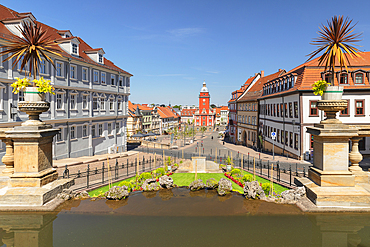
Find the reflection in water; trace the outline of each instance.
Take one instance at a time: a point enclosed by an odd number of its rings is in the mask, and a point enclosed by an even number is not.
[[[117,201],[97,200],[69,201],[64,204],[59,213],[49,214],[6,213],[0,214],[0,246],[120,246],[222,246],[246,246],[370,246],[370,214],[304,214],[296,207],[292,205],[281,205],[260,201],[248,200],[238,194],[231,194],[221,200],[214,191],[190,192],[184,189],[174,189],[148,193],[136,193],[125,200]]]

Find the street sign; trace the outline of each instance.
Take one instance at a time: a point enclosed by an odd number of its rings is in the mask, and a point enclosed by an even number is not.
[[[276,137],[276,132],[271,132],[271,137],[274,141]]]

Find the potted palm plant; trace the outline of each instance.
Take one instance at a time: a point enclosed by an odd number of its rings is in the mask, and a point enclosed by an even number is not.
[[[358,42],[361,35],[352,33],[354,29],[355,25],[351,25],[352,21],[348,17],[345,19],[341,16],[333,16],[331,21],[327,21],[327,26],[322,25],[318,33],[319,37],[313,40],[312,44],[318,46],[318,49],[309,54],[309,61],[319,54],[322,53],[318,60],[318,66],[325,65],[324,71],[330,71],[330,83],[323,83],[326,81],[317,81],[312,85],[315,95],[319,94],[322,95],[322,100],[341,100],[343,92],[343,87],[341,86],[334,85],[334,78],[336,64],[340,67],[340,72],[342,72],[344,67],[347,71],[347,64],[350,65],[349,58],[360,57],[359,49],[354,46],[354,43]]]
[[[5,62],[13,59],[13,70],[19,62],[20,64],[20,72],[25,71],[27,64],[29,67],[29,71],[25,73],[26,77],[22,79],[16,77],[16,81],[10,86],[14,87],[12,92],[16,94],[23,90],[25,97],[25,101],[17,103],[19,110],[25,112],[29,115],[29,120],[21,125],[38,125],[43,124],[39,119],[39,115],[49,109],[50,103],[45,101],[45,93],[54,93],[54,87],[50,86],[50,81],[46,80],[42,77],[37,80],[37,75],[39,75],[39,66],[42,58],[49,62],[56,68],[53,61],[48,54],[53,54],[61,57],[56,46],[59,43],[49,37],[38,22],[34,25],[30,23],[24,23],[22,28],[18,28],[22,36],[20,37],[14,35],[12,40],[7,42],[2,46],[3,50],[0,55],[10,55],[2,61]],[[33,77],[32,87],[30,81],[30,77]]]

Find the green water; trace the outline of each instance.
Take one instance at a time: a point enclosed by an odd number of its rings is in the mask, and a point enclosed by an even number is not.
[[[154,193],[145,193],[137,192],[125,200],[117,201],[98,200],[68,201],[54,214],[26,214],[4,213],[0,214],[0,246],[33,246],[370,246],[370,214],[350,214],[346,213],[326,214],[304,214],[296,207],[292,205],[281,205],[259,201],[246,200],[243,196],[234,194],[219,198],[214,191],[189,192],[187,189],[179,188],[171,190],[164,190]]]

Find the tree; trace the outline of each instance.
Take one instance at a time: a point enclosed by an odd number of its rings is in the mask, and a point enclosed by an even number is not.
[[[215,104],[211,104],[211,108],[216,108],[217,106]]]
[[[320,66],[324,64],[325,66],[325,72],[329,68],[331,72],[331,84],[334,85],[334,75],[336,60],[339,64],[341,72],[344,66],[347,70],[347,64],[350,66],[349,57],[353,58],[353,56],[358,57],[362,57],[356,52],[361,52],[353,44],[359,41],[361,34],[354,34],[352,33],[356,24],[351,26],[352,21],[347,17],[344,21],[343,16],[333,16],[331,21],[327,21],[327,26],[321,25],[318,38],[314,39],[311,44],[320,47],[308,55],[309,56],[308,62],[323,51],[323,53],[318,60]]]
[[[202,136],[204,136],[204,132],[208,129],[206,127],[202,126],[200,129],[201,133],[202,131]]]
[[[41,61],[41,57],[52,64],[55,69],[56,69],[53,59],[50,58],[47,53],[50,53],[62,57],[59,53],[59,51],[56,46],[59,43],[46,35],[46,30],[43,30],[40,24],[36,22],[36,26],[30,23],[24,23],[23,28],[18,28],[18,29],[23,37],[13,36],[13,41],[7,41],[5,45],[1,46],[5,49],[0,53],[2,55],[10,54],[7,58],[2,61],[5,62],[14,58],[13,63],[13,69],[21,60],[21,65],[20,70],[23,71],[28,63],[30,67],[29,70],[29,78],[33,74],[34,80],[39,71],[39,65]]]

